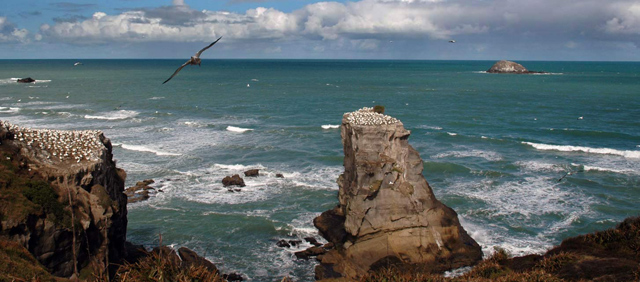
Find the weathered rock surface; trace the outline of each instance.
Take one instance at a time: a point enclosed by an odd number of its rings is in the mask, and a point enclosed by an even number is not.
[[[486,72],[490,73],[507,73],[522,74],[526,74],[543,73],[545,72],[535,71],[530,71],[520,64],[510,61],[504,60],[502,60],[497,62]]]
[[[245,177],[258,177],[259,175],[259,169],[250,169],[252,170],[248,170],[244,172]]]
[[[246,186],[243,179],[237,174],[236,174],[232,176],[227,176],[222,180],[223,186],[227,187],[230,186],[237,186],[244,187]]]
[[[358,111],[344,115],[341,128],[341,132],[344,149],[344,173],[338,178],[339,192],[339,204],[335,209],[326,212],[314,220],[314,224],[328,241],[334,244],[335,248],[321,256],[321,265],[316,267],[316,278],[322,279],[340,276],[349,279],[356,279],[383,261],[394,261],[405,264],[428,264],[435,272],[476,264],[482,257],[481,248],[466,232],[460,224],[455,211],[438,201],[422,174],[423,163],[417,151],[408,144],[409,132],[399,120],[374,112],[369,107]]]
[[[53,190],[55,194],[52,204],[62,204],[66,217],[52,217],[45,206],[38,212],[23,207],[24,214],[12,213],[11,217],[0,217],[0,234],[23,245],[36,259],[56,276],[70,277],[73,273],[74,263],[72,252],[74,240],[69,215],[73,214],[76,228],[75,245],[78,269],[85,267],[92,261],[102,264],[106,260],[116,262],[125,255],[125,246],[127,219],[126,197],[123,193],[126,174],[122,170],[117,168],[113,160],[111,141],[98,131],[79,131],[39,130],[20,127],[0,120],[0,148],[7,160],[17,164],[16,173],[47,183],[38,190],[42,193]],[[11,208],[12,203],[4,202],[0,205],[0,213],[9,214],[3,209]],[[20,205],[30,203],[21,195],[15,195],[16,199],[22,201]]]
[[[154,192],[156,189],[148,185],[155,183],[151,178],[146,180],[137,182],[135,186],[130,187],[125,190],[125,194],[127,198],[128,203],[134,203],[144,201],[150,198],[150,193]]]

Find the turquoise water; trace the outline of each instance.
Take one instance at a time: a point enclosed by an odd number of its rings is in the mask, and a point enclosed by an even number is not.
[[[157,245],[160,232],[166,245],[189,247],[203,254],[225,272],[239,272],[252,281],[278,281],[287,274],[301,281],[312,281],[314,261],[297,261],[292,252],[306,248],[282,249],[274,244],[279,240],[313,236],[320,238],[312,224],[313,217],[337,204],[337,177],[342,171],[342,148],[339,129],[342,114],[366,106],[385,105],[387,114],[400,119],[412,133],[409,141],[426,161],[424,174],[439,199],[457,211],[466,230],[481,244],[488,255],[497,245],[517,255],[542,252],[567,237],[611,227],[628,216],[638,216],[640,175],[640,63],[576,62],[520,62],[529,69],[551,72],[545,75],[497,75],[484,73],[494,62],[482,61],[334,61],[290,60],[204,60],[201,67],[187,67],[166,84],[162,84],[183,61],[179,60],[86,60],[78,67],[69,60],[0,60],[0,118],[23,126],[64,129],[100,129],[112,140],[118,166],[128,171],[127,186],[148,178],[156,180],[153,186],[164,191],[145,203],[129,204],[128,240],[138,244]],[[261,177],[245,179],[247,186],[237,193],[230,193],[221,184],[222,177],[260,167]],[[36,84],[17,84],[14,78],[30,76],[38,80]],[[284,173],[285,179],[276,178],[275,173]]]

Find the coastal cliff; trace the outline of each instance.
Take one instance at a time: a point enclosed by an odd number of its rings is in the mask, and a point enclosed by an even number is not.
[[[410,133],[399,120],[382,114],[376,113],[370,108],[364,108],[355,112],[345,114],[342,121],[341,132],[344,149],[344,173],[339,176],[339,205],[332,210],[325,212],[314,220],[314,224],[325,238],[336,247],[318,258],[322,263],[316,267],[316,279],[343,277],[356,279],[375,269],[392,264],[428,264],[434,272],[476,264],[482,257],[481,248],[467,233],[459,223],[456,212],[436,199],[430,186],[422,175],[423,163],[417,151],[407,143]]]
[[[93,262],[104,266],[106,261],[116,262],[124,257],[127,221],[126,197],[123,193],[126,173],[117,167],[113,159],[111,142],[99,131],[68,131],[24,128],[0,120],[0,152],[2,159],[2,180],[0,184],[0,236],[21,244],[45,267],[53,274],[60,277],[69,277],[74,274],[74,268],[81,269]]]

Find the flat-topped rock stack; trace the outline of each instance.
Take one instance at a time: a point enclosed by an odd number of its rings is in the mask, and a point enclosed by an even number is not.
[[[482,257],[481,248],[467,233],[460,224],[456,212],[436,199],[430,186],[422,175],[423,163],[417,151],[408,144],[409,132],[398,119],[386,115],[375,113],[369,107],[343,115],[341,132],[344,149],[344,173],[338,178],[339,192],[339,205],[315,219],[314,224],[325,238],[336,247],[318,258],[322,263],[316,267],[316,279],[343,277],[350,279],[357,279],[370,270],[391,264],[412,265],[420,264],[436,272],[476,264]]]
[[[13,137],[13,141],[21,143],[34,157],[45,163],[64,162],[69,161],[79,163],[83,161],[91,161],[95,162],[103,159],[103,151],[107,150],[103,141],[105,139],[102,131],[92,130],[74,131],[65,130],[35,129],[14,125],[6,121],[0,121],[0,126],[4,127]]]
[[[126,173],[117,167],[113,159],[111,142],[99,131],[75,131],[40,129],[33,129],[14,125],[6,121],[0,121],[0,149],[8,161],[14,163],[15,172],[47,183],[39,188],[45,193],[52,189],[55,194],[56,201],[63,204],[65,214],[74,216],[75,238],[69,217],[53,221],[47,210],[23,215],[16,215],[10,220],[0,217],[0,234],[23,245],[36,259],[56,276],[68,277],[73,274],[75,262],[79,270],[94,263],[101,265],[106,261],[117,262],[125,255],[125,249],[127,218],[127,198],[123,192]],[[4,203],[0,208],[0,212],[6,212],[13,203]],[[78,258],[73,260],[72,253],[74,243]]]

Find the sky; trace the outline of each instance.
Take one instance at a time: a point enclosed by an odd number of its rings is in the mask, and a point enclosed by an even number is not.
[[[328,1],[306,0],[46,0],[1,0],[0,15],[0,59],[158,58],[162,59],[187,58],[222,35],[222,40],[202,55],[202,59],[233,58],[316,59],[494,60],[640,61],[640,0],[338,0]]]

